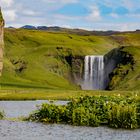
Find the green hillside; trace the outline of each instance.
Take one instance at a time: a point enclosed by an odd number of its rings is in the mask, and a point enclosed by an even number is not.
[[[5,32],[5,45],[4,68],[2,76],[0,79],[1,86],[16,87],[47,88],[72,89],[78,89],[73,83],[70,75],[71,69],[69,64],[65,61],[65,56],[83,56],[89,54],[104,54],[113,48],[117,46],[117,43],[108,37],[86,36],[81,36],[64,33],[59,33],[28,30],[6,29]]]
[[[122,45],[129,46],[129,47],[124,48],[128,51],[134,55],[136,62],[134,71],[129,72],[124,78],[124,80],[120,79],[121,75],[119,75],[119,79],[116,83],[114,89],[140,89],[140,80],[135,80],[136,78],[138,79],[140,67],[139,57],[140,55],[140,40],[139,42],[140,34],[138,33],[127,33],[109,36],[100,36],[90,35],[86,36],[71,34],[64,32],[50,32],[33,30],[15,29],[5,29],[5,41],[4,68],[2,76],[0,80],[1,87],[5,89],[12,88],[31,88],[54,89],[79,89],[79,87],[75,85],[71,76],[71,66],[69,62],[65,58],[70,56],[74,57],[81,56],[98,54],[104,54],[108,53],[112,49]],[[116,79],[115,75],[113,79],[117,80]]]
[[[118,42],[119,39],[120,44],[126,46],[123,50],[124,51],[132,55],[134,59],[134,63],[132,67],[130,64],[126,65],[122,65],[118,67],[115,71],[115,74],[111,82],[111,87],[112,85],[113,89],[120,90],[140,90],[140,33],[126,33],[128,34],[115,35],[113,38]],[[121,43],[120,41],[121,39]]]

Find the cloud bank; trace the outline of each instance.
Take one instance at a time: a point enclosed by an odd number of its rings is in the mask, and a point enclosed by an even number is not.
[[[64,26],[74,28],[80,28],[92,30],[122,30],[120,31],[129,30],[135,30],[140,28],[140,0],[116,0],[118,1],[110,0],[101,0],[103,1],[95,0],[90,0],[86,1],[80,0],[0,0],[0,5],[2,8],[4,16],[6,22],[6,26],[12,26],[19,27],[27,24],[34,25],[39,25],[54,26],[52,25],[60,26]]]

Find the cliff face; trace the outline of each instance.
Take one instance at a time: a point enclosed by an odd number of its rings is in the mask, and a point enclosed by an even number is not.
[[[60,47],[57,47],[57,57],[59,57],[59,58],[62,62],[64,66],[67,66],[67,70],[68,72],[67,76],[64,76],[70,81],[76,85],[78,85],[80,87],[82,80],[83,82],[83,78],[84,62],[84,56],[80,55],[82,56],[78,55],[74,55],[72,49],[64,49]]]
[[[114,49],[107,54],[105,56],[105,68],[106,78],[105,76],[106,81],[105,81],[107,85],[106,84],[107,88],[107,89],[112,90],[116,89],[120,86],[119,85],[130,72],[133,71],[134,67],[134,59],[132,55],[133,54],[131,54],[125,50],[126,46],[122,47]]]
[[[0,75],[1,77],[3,66],[3,53],[4,41],[3,37],[4,31],[4,22],[1,10],[0,8]]]

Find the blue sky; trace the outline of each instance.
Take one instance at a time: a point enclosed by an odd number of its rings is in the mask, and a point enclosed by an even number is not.
[[[73,28],[81,28],[91,30],[122,30],[120,31],[129,30],[133,30],[140,29],[140,0],[0,0],[0,5],[2,8],[4,16],[6,22],[6,26],[12,26],[19,27],[27,24],[29,25],[33,25],[37,26],[41,25],[52,26],[59,26]]]

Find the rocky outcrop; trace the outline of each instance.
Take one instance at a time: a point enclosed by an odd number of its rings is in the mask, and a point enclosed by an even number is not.
[[[4,22],[1,10],[0,8],[0,76],[2,74],[3,64],[3,51],[4,45],[4,41],[3,37],[5,36],[3,36],[4,32]]]
[[[69,71],[67,76],[64,76],[70,81],[76,85],[78,85],[80,88],[80,84],[81,85],[83,80],[84,64],[84,57],[86,56],[79,55],[75,55],[72,50],[73,49],[68,48],[58,47],[56,48],[57,52],[57,56],[55,57],[59,57],[56,59],[60,59],[62,61],[63,65],[67,66],[67,71]]]
[[[76,84],[80,86],[80,89],[83,82],[84,67],[84,56],[74,56],[72,59],[72,73],[73,79]]]
[[[123,46],[121,47],[119,47],[112,50],[111,51],[104,55],[104,86],[106,90],[114,90],[127,74],[131,71],[133,71],[133,67],[135,63],[133,56],[128,52],[124,49],[127,47]],[[64,64],[68,66],[69,75],[67,78],[76,85],[82,88],[83,81],[84,75],[85,56],[79,55],[74,55],[71,49],[63,49],[62,47],[58,47],[57,49],[58,51],[58,55],[61,60]]]
[[[125,46],[122,46],[122,47],[114,49],[107,54],[106,54],[104,58],[105,58],[105,77],[106,75],[105,79],[106,79],[105,83],[107,84],[106,86],[107,88],[105,89],[111,90],[116,89],[116,88],[118,85],[130,71],[133,71],[133,66],[134,68],[135,61],[133,57],[129,52],[125,51]]]

